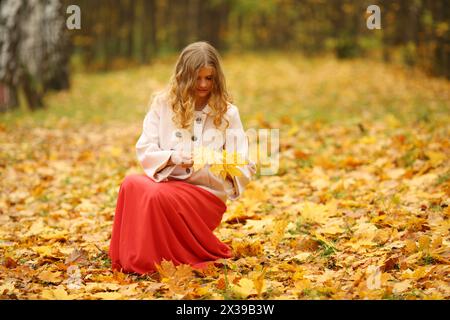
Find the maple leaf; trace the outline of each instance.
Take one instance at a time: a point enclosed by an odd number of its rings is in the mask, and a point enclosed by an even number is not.
[[[232,241],[232,246],[234,253],[236,257],[255,256],[259,256],[262,254],[263,250],[261,243],[258,241],[249,242],[247,241]]]
[[[311,253],[309,252],[302,252],[298,253],[291,258],[294,259],[300,262],[305,262],[311,255]]]
[[[286,228],[288,224],[288,221],[284,220],[279,220],[281,221],[277,221],[274,227],[274,231],[272,235],[271,241],[273,246],[276,248],[284,236],[284,233]]]
[[[3,265],[7,268],[13,268],[17,267],[17,262],[12,258],[8,256],[7,255],[4,259]]]
[[[252,278],[254,287],[256,290],[258,296],[261,297],[262,292],[265,291],[266,288],[265,283],[265,276],[267,271],[267,267],[265,267],[259,272],[254,272]]]
[[[82,264],[88,262],[87,254],[85,250],[81,249],[82,250],[76,249],[74,249],[69,256],[68,255],[65,261],[65,264],[78,263]]]
[[[167,284],[170,291],[176,294],[181,294],[185,292],[187,283],[192,277],[194,273],[191,266],[186,264],[182,264],[175,267],[172,261],[168,261],[164,259],[160,264],[155,264],[155,266],[162,278],[162,282]]]
[[[393,292],[397,294],[402,293],[407,290],[407,289],[411,287],[411,280],[403,280],[405,281],[398,282],[394,284],[393,288]]]
[[[155,266],[162,278],[170,278],[174,275],[176,271],[176,267],[174,266],[173,262],[163,259],[160,264],[155,264]]]
[[[66,291],[64,288],[58,287],[54,289],[44,289],[41,294],[41,298],[49,300],[69,300],[73,299]]]
[[[48,271],[44,271],[40,273],[38,277],[39,279],[45,282],[56,283],[60,283],[62,280],[61,276],[61,272],[54,272]]]
[[[413,253],[417,251],[418,249],[418,248],[415,242],[410,239],[406,239],[408,240],[405,240],[405,251],[408,253]]]
[[[294,206],[294,208],[299,210],[302,218],[308,223],[317,223],[321,224],[326,222],[330,216],[337,214],[336,213],[337,202],[331,202],[326,205],[318,204],[308,201]]]
[[[239,168],[239,165],[245,165],[249,162],[245,160],[236,152],[229,153],[225,150],[220,151],[216,151],[210,148],[206,147],[199,147],[194,149],[194,170],[197,170],[207,165],[209,165],[210,172],[224,180],[225,180],[228,175],[232,178],[238,176],[242,176],[242,172]]]
[[[120,291],[120,295],[121,294],[124,296],[134,296],[138,294],[137,288],[139,284],[138,283],[134,283],[123,287]]]
[[[116,292],[98,292],[92,295],[92,296],[96,298],[99,298],[103,300],[119,300],[124,297],[121,295],[123,294]]]
[[[1,285],[0,286],[0,295],[4,294],[6,292],[4,291],[12,293],[15,289],[14,282],[12,281],[7,281]]]
[[[419,249],[427,253],[428,253],[430,248],[431,240],[429,236],[424,235],[420,237],[418,243],[419,241]]]
[[[230,210],[230,211],[224,221],[230,224],[237,223],[242,223],[249,219],[258,219],[258,217],[256,217],[254,212],[248,211],[247,211],[242,203],[240,203],[235,207],[233,211]]]
[[[244,299],[251,295],[257,294],[257,292],[255,288],[254,283],[255,282],[250,279],[246,278],[241,278],[238,283],[237,285],[231,285],[231,291],[236,294],[240,297]]]
[[[344,230],[342,227],[343,222],[342,219],[338,218],[330,218],[324,225],[324,226],[318,229],[317,232],[319,233],[332,235],[339,234],[344,232]]]
[[[27,236],[31,236],[40,234],[43,230],[44,230],[45,226],[43,219],[37,219],[39,220],[35,221],[29,229],[24,235]]]

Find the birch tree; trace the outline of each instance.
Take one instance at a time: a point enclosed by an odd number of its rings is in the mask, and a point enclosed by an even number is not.
[[[65,26],[65,15],[60,0],[1,0],[0,5],[0,82],[3,89],[3,104],[0,100],[0,111],[16,108],[19,104],[18,95],[22,91],[28,106],[31,110],[44,107],[43,98],[47,90],[61,90],[69,87],[69,61],[70,47]]]

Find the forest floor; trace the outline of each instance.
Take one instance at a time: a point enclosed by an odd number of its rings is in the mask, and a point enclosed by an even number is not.
[[[143,172],[136,158],[134,146],[140,134],[151,93],[162,88],[169,78],[175,58],[160,59],[151,65],[104,73],[77,73],[72,76],[72,90],[46,96],[47,109],[31,113],[23,109],[0,117],[0,299],[450,299],[449,260],[450,131],[449,82],[397,67],[362,60],[338,61],[332,58],[305,58],[301,56],[276,54],[260,55],[225,56],[224,65],[228,85],[246,128],[280,128],[280,167],[277,175],[255,177],[239,200],[231,202],[215,234],[233,249],[234,257],[214,264],[204,271],[163,263],[158,274],[150,276],[112,272],[107,255],[119,185],[127,174]]]

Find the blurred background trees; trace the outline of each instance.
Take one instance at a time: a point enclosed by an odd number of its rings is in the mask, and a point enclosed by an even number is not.
[[[450,53],[449,32],[449,14],[450,0],[383,0],[379,1],[363,0],[212,0],[208,1],[194,0],[106,0],[98,1],[80,0],[75,2],[81,7],[83,28],[79,31],[71,34],[77,52],[82,58],[83,64],[102,69],[107,69],[124,61],[148,62],[152,56],[177,51],[192,41],[203,39],[208,41],[221,50],[297,50],[309,55],[332,52],[339,58],[365,57],[369,56],[380,57],[387,61],[398,61],[410,66],[417,66],[434,75],[450,77],[449,60]],[[370,30],[366,28],[367,8],[372,3],[381,7],[382,30]]]
[[[201,40],[209,41],[222,52],[233,51],[297,51],[309,56],[330,53],[341,59],[358,58],[379,59],[421,69],[431,75],[450,78],[449,0],[263,0],[98,0],[1,0],[0,31],[0,109],[15,105],[17,88],[23,87],[29,105],[34,107],[42,105],[41,96],[49,89],[62,89],[69,86],[68,67],[69,57],[78,66],[91,71],[105,70],[150,62],[154,57],[177,52],[190,42]],[[66,8],[73,3],[81,8],[81,30],[67,30],[63,24],[67,17]],[[381,30],[369,30],[366,26],[367,6],[375,4],[381,7]]]

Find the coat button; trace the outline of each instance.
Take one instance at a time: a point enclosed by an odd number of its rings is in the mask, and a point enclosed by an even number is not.
[[[196,118],[196,122],[199,123],[203,122],[202,121],[202,119],[200,118]]]
[[[191,139],[192,141],[196,141],[197,139],[197,137],[196,136],[192,136]]]
[[[190,168],[186,168],[186,173],[190,173]]]
[[[176,137],[181,138],[182,135],[180,131],[178,131],[175,133]]]

